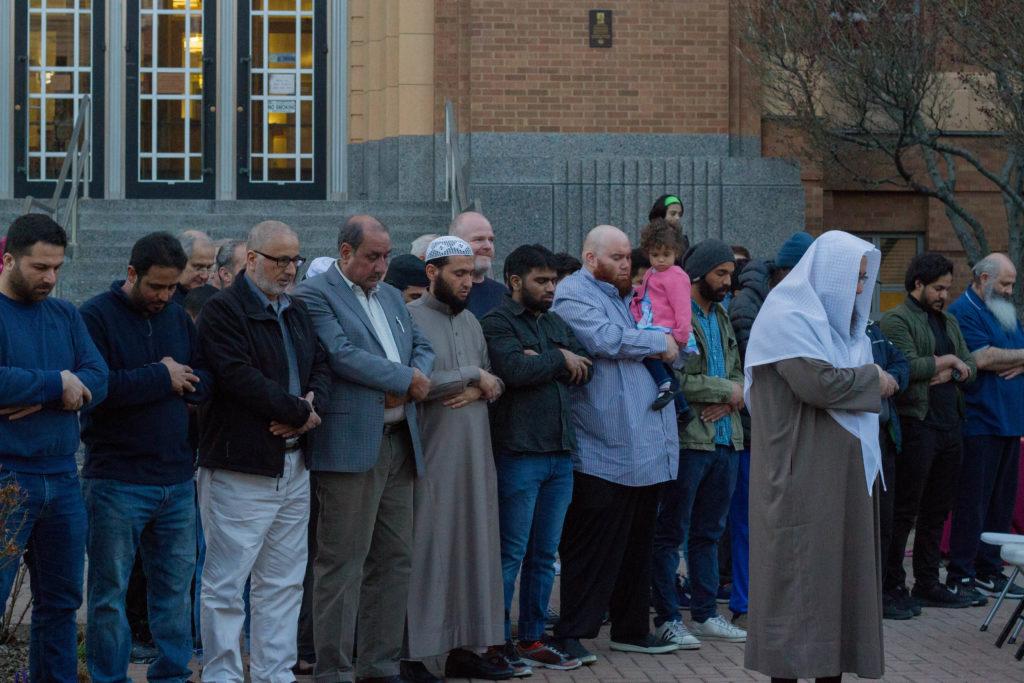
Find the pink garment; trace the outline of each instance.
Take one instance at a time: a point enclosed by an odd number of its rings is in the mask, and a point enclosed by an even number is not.
[[[671,329],[673,337],[681,347],[686,347],[692,331],[691,317],[690,278],[679,266],[674,265],[664,271],[658,271],[652,267],[648,269],[641,284],[635,288],[635,295],[630,305],[634,318],[639,321],[642,316],[641,304],[645,294],[650,301],[655,325]]]

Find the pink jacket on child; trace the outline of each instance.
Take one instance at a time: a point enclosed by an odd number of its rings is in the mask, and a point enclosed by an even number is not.
[[[633,316],[638,321],[643,317],[642,302],[646,295],[651,305],[654,325],[671,329],[673,337],[682,348],[687,344],[691,334],[691,313],[690,278],[679,266],[674,265],[664,271],[658,271],[652,267],[648,269],[641,284],[636,288],[634,297],[630,305]]]

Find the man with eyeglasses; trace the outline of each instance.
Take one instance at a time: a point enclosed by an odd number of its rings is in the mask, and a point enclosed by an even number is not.
[[[324,273],[298,284],[296,294],[309,308],[319,338],[328,353],[331,370],[330,401],[311,446],[319,509],[314,578],[313,618],[316,655],[314,675],[317,681],[394,680],[399,674],[412,560],[413,508],[413,479],[424,470],[415,403],[427,397],[434,358],[433,349],[410,315],[399,290],[383,282],[392,249],[387,227],[371,215],[349,217],[338,232],[339,259]],[[353,665],[356,623],[359,632],[358,665]]]
[[[201,415],[198,493],[206,550],[201,589],[201,634],[204,650],[203,681],[243,681],[239,638],[245,617],[242,594],[246,578],[251,575],[251,646],[250,675],[253,681],[292,680],[291,668],[296,662],[296,632],[307,554],[306,537],[310,503],[309,456],[305,433],[319,425],[327,403],[330,371],[305,304],[285,294],[305,259],[299,255],[299,239],[293,230],[282,222],[266,221],[254,226],[247,239],[246,268],[230,286],[207,303],[199,320],[200,347],[214,378],[214,393],[207,412]]]

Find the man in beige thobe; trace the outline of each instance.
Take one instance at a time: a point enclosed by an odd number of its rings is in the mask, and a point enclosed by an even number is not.
[[[878,437],[878,416],[882,400],[895,392],[898,383],[873,362],[870,342],[864,332],[872,293],[865,283],[876,279],[881,255],[871,244],[840,231],[829,231],[815,241],[789,275],[769,294],[752,328],[746,355],[746,395],[752,422],[750,489],[750,566],[759,569],[751,574],[745,666],[784,682],[806,677],[837,682],[844,671],[875,679],[884,673],[881,612],[880,555],[877,540],[878,507],[872,493],[877,490],[881,461]]]
[[[506,678],[514,673],[499,647],[486,648],[504,642],[503,580],[501,571],[497,481],[491,446],[487,401],[495,400],[504,389],[502,382],[491,374],[486,343],[479,322],[466,308],[474,264],[472,248],[459,237],[445,236],[433,241],[426,254],[426,271],[431,283],[429,291],[408,306],[413,319],[432,344],[436,353],[429,394],[419,407],[421,435],[424,451],[425,474],[416,481],[414,495],[414,539],[412,573],[408,606],[408,653],[413,660],[450,651],[445,668],[445,677]]]

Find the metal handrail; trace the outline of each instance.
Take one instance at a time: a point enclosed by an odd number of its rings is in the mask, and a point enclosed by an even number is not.
[[[447,99],[445,109],[445,135],[446,155],[445,159],[446,179],[446,200],[450,202],[452,218],[467,210],[480,211],[480,203],[478,199],[468,200],[467,195],[467,184],[464,174],[464,164],[461,156],[453,106],[451,99]]]
[[[31,213],[35,208],[49,215],[69,233],[69,248],[74,249],[77,245],[78,219],[78,201],[80,189],[82,197],[89,198],[89,185],[87,181],[91,164],[91,98],[86,93],[79,101],[79,111],[52,197],[47,201],[27,195],[23,207],[23,214]],[[65,185],[70,177],[71,183],[68,196],[62,200]]]

